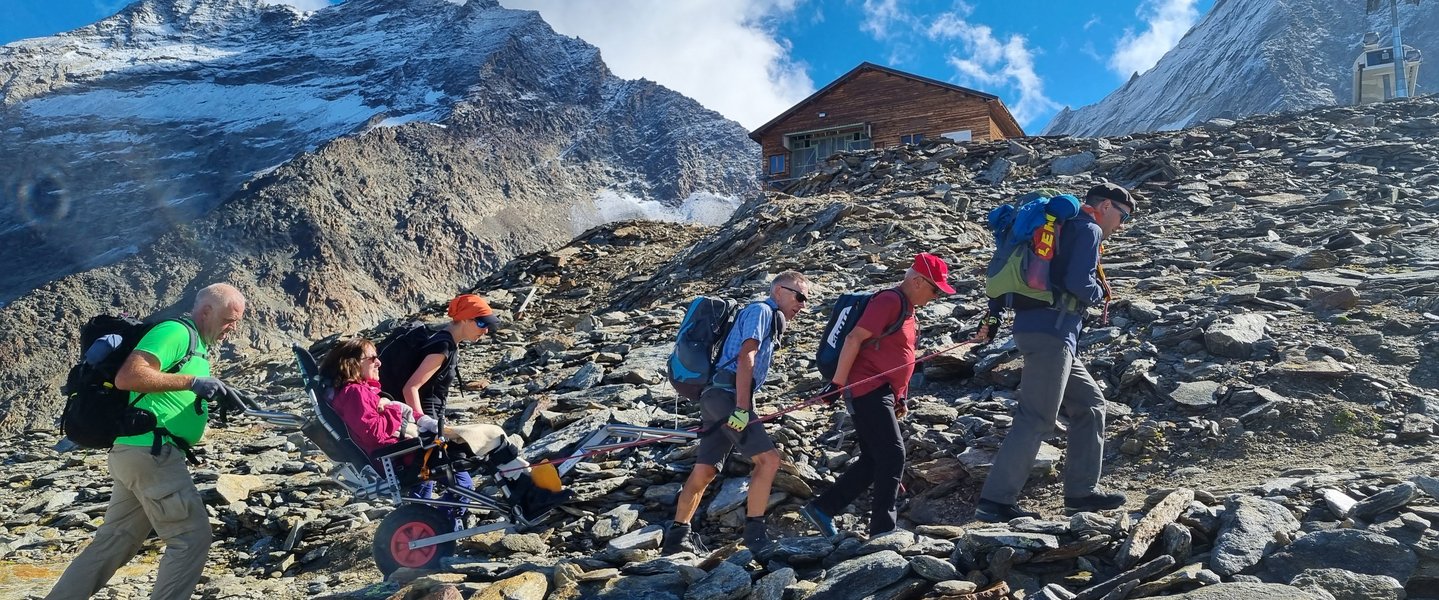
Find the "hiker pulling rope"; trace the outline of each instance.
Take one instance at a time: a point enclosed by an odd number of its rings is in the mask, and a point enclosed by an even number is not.
[[[825,401],[827,397],[838,395],[853,387],[858,386],[904,368],[922,363],[938,356],[946,354],[963,346],[976,346],[976,342],[964,341],[930,353],[914,360],[816,396],[801,401],[775,412],[757,418],[755,422],[762,423],[771,421],[785,415]],[[618,451],[686,437],[680,433],[673,433],[651,438],[647,438],[615,445],[578,454],[555,458],[549,458],[531,465],[532,468],[544,465],[552,465],[575,459],[583,459]],[[698,426],[685,429],[684,433],[696,433],[701,436],[709,434],[716,428],[723,426],[721,423],[710,430],[702,430]]]

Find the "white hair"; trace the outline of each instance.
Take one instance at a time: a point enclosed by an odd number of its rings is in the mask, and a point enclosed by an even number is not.
[[[245,301],[243,294],[232,285],[224,283],[216,283],[205,287],[197,292],[194,302],[193,313],[198,314],[205,306],[228,306],[238,304],[242,305]]]

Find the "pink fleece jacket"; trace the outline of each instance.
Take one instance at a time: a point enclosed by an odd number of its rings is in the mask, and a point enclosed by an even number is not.
[[[402,423],[402,405],[397,402],[388,402],[383,412],[379,407],[380,399],[380,386],[377,380],[350,382],[339,390],[332,400],[332,405],[346,426],[353,441],[369,455],[379,448],[399,441],[397,435]]]

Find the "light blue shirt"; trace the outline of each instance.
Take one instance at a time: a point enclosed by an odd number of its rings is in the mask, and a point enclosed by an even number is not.
[[[773,316],[778,307],[770,298],[763,301],[750,304],[742,309],[736,317],[734,325],[725,339],[717,366],[714,384],[718,388],[733,389],[737,368],[737,357],[744,342],[751,339],[758,340],[759,346],[752,373],[753,379],[753,390],[757,391],[766,379],[778,341],[773,334]]]

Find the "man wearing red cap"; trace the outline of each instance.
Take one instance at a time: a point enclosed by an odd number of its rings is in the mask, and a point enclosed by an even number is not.
[[[1068,418],[1066,460],[1064,470],[1064,505],[1070,511],[1110,510],[1124,505],[1125,495],[1098,488],[1103,456],[1105,413],[1103,393],[1077,356],[1077,339],[1082,328],[1085,309],[1107,301],[1109,291],[1098,270],[1101,242],[1129,220],[1137,206],[1135,199],[1121,186],[1105,183],[1089,189],[1081,213],[1064,224],[1049,274],[1058,299],[1054,306],[1015,310],[1014,339],[1024,361],[1013,425],[1001,445],[981,491],[975,518],[990,522],[1003,522],[1022,517],[1035,517],[1039,514],[1021,509],[1015,504],[1032,468],[1041,442],[1053,434],[1060,409]],[[976,341],[986,341],[994,329],[983,327]]]
[[[905,415],[908,383],[913,373],[917,332],[914,310],[946,294],[953,294],[956,290],[947,282],[948,266],[938,257],[927,252],[916,255],[901,284],[896,287],[876,293],[868,302],[858,322],[845,339],[832,380],[820,395],[842,388],[847,411],[853,416],[860,452],[858,460],[847,469],[830,489],[803,508],[802,514],[826,536],[836,535],[832,516],[838,514],[868,488],[873,488],[872,509],[869,530],[871,537],[896,528],[896,500],[905,463],[905,448],[897,420]]]

